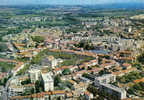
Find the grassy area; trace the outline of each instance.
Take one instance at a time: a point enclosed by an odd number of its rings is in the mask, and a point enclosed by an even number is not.
[[[24,74],[26,70],[28,70],[31,64],[40,64],[42,60],[46,57],[50,56],[51,55],[55,57],[55,58],[59,58],[64,59],[64,62],[59,66],[66,66],[80,64],[87,61],[94,59],[93,57],[84,56],[78,55],[72,53],[60,52],[54,52],[50,51],[47,49],[46,49],[42,51],[31,60],[30,64],[28,64],[22,69],[18,72],[18,75]]]
[[[7,72],[14,68],[15,66],[15,64],[14,63],[4,62],[0,62],[0,68],[2,72]]]
[[[62,66],[67,65],[65,66],[80,64],[87,61],[94,59],[93,57],[84,56],[78,55],[72,53],[60,52],[54,52],[50,51],[47,49],[41,52],[35,57],[34,58],[32,61],[32,64],[39,64],[43,58],[44,58],[50,55],[54,56],[55,58],[59,58],[64,59],[64,62],[60,65]]]

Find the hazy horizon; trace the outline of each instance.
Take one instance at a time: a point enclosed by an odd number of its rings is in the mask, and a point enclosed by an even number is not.
[[[35,4],[43,4],[58,5],[87,5],[102,4],[109,4],[118,3],[116,4],[123,3],[144,3],[144,0],[1,0],[0,3],[0,5],[20,5]]]

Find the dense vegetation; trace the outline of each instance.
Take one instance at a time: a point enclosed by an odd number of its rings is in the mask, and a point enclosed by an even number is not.
[[[132,82],[137,79],[140,79],[144,77],[144,74],[141,72],[131,72],[121,77],[118,77],[117,80],[122,83],[125,83]]]
[[[74,32],[75,33],[77,32],[85,29],[81,24],[82,21],[85,21],[93,18],[97,20],[100,20],[104,18],[104,17],[108,17],[111,19],[119,18],[123,18],[135,15],[144,13],[144,11],[142,10],[136,10],[118,9],[119,10],[109,9],[110,10],[104,9],[98,10],[96,6],[91,7],[87,6],[79,6],[80,9],[74,10],[73,9],[69,10],[70,7],[64,6],[63,9],[57,9],[60,7],[54,6],[50,6],[44,5],[46,6],[14,6],[8,7],[10,6],[4,7],[0,7],[0,41],[2,41],[2,37],[9,34],[16,34],[21,32],[25,29],[34,29],[44,27],[44,28],[55,27],[57,26],[62,28],[63,27],[67,27],[65,30],[66,33]],[[93,27],[93,30],[95,30],[99,31],[101,25],[97,25]],[[108,30],[103,30],[105,31],[101,33],[109,34],[113,34],[112,32]],[[37,17],[42,19],[38,20],[29,20],[33,18],[38,18]],[[65,13],[65,12],[69,12],[70,13]],[[135,25],[135,24],[133,25],[138,26],[140,25]],[[132,22],[136,22],[135,20]],[[48,8],[47,9],[47,10],[44,9]],[[75,14],[73,13],[74,11],[75,13]],[[44,17],[46,18],[41,18]]]
[[[143,53],[137,57],[138,62],[141,62],[139,63],[144,64],[144,53]]]
[[[45,38],[44,40],[44,37],[40,36],[33,36],[32,39],[34,42],[40,43],[44,42]]]
[[[134,94],[135,95],[140,95],[138,96],[143,97],[144,95],[144,90],[143,92],[144,88],[144,82],[140,82],[140,83],[135,84],[131,87],[128,89],[128,93],[132,95]]]
[[[91,41],[81,41],[77,44],[74,45],[79,48],[84,48],[86,50],[93,50],[94,48],[93,43],[92,45]]]
[[[71,73],[70,69],[66,68],[68,69],[64,69],[62,73],[62,74],[67,75]]]

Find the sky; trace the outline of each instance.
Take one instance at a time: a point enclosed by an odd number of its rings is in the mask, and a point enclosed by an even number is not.
[[[81,5],[85,4],[102,4],[117,3],[130,3],[131,2],[144,3],[144,0],[0,0],[0,5],[19,5],[34,4],[56,4],[63,5],[61,4],[67,5],[83,4]]]

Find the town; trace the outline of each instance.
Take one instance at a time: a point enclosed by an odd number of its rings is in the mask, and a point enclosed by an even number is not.
[[[99,10],[92,8],[79,6],[64,7],[66,6],[58,6],[41,7],[39,8],[35,7],[0,7],[0,53],[0,100],[144,100],[144,39],[144,10],[117,10]]]

